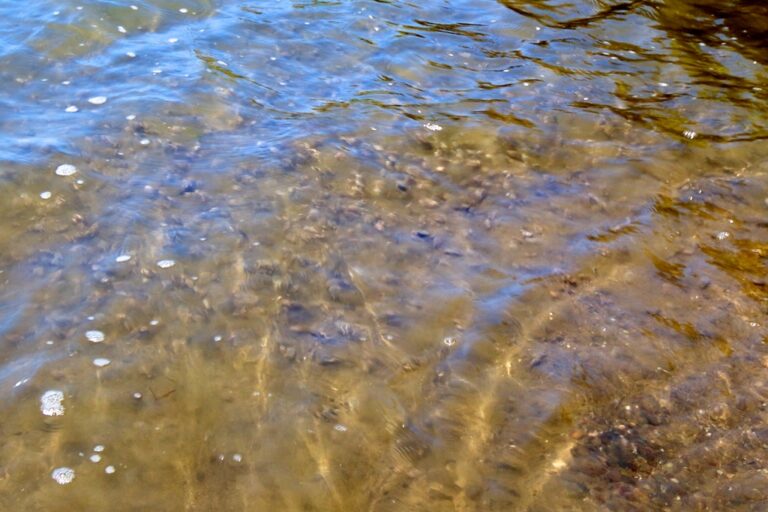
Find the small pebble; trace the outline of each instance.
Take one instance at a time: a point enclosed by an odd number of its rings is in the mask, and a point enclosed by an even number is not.
[[[94,330],[90,330],[85,333],[86,338],[93,343],[100,343],[104,341],[105,337],[104,333],[102,331]]]
[[[188,9],[186,8],[181,8],[180,7],[179,12],[184,14],[188,13]]]
[[[125,28],[122,26],[118,26],[118,28],[117,28],[119,32],[125,34],[127,32]]]
[[[170,38],[169,37],[168,42],[173,44],[174,43],[178,42],[178,38]]]
[[[65,485],[70,483],[74,480],[75,476],[75,472],[73,469],[66,467],[62,467],[54,469],[51,475],[56,482],[61,485]]]
[[[127,120],[131,121],[136,119],[136,115],[132,114],[128,115],[126,117]]]
[[[126,52],[126,56],[128,56],[130,58],[134,58],[136,57],[136,53],[131,51],[127,51],[129,52]]]
[[[93,364],[98,367],[104,367],[110,364],[112,362],[108,359],[104,358],[97,358],[93,360]]]
[[[146,138],[142,139],[140,141],[141,146],[142,145],[148,145],[150,144],[150,140]]]
[[[76,173],[78,169],[74,165],[68,164],[63,164],[58,166],[55,172],[58,176],[70,176]]]
[[[72,105],[67,107],[66,106],[65,112],[70,113],[75,113],[79,111],[78,107]]]
[[[131,256],[126,254],[122,255],[120,255],[116,257],[115,261],[118,263],[122,263],[127,262],[131,260]]]
[[[114,466],[110,465],[104,468],[106,469],[104,470],[106,474],[114,474],[115,472],[116,471]]]
[[[104,96],[96,96],[88,99],[88,102],[94,105],[101,105],[107,102],[107,98]]]
[[[157,266],[163,269],[171,268],[175,265],[175,261],[173,260],[168,259],[166,260],[161,260],[157,262]]]
[[[238,454],[234,454],[232,457],[232,459],[233,461],[238,463],[242,461],[242,455]]]
[[[102,445],[96,445],[93,449],[93,451],[99,453],[104,451],[105,447]]]
[[[97,463],[101,461],[101,456],[97,454],[94,454],[89,457],[89,458],[93,463]]]
[[[136,392],[132,395],[134,399],[139,400],[143,397],[142,393],[138,392]]]
[[[49,191],[45,191],[40,193],[40,198],[46,200],[51,198],[52,197],[52,193]]]

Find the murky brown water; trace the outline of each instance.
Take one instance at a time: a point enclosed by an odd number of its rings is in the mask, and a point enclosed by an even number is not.
[[[768,509],[768,9],[762,1],[372,1],[251,2],[219,0],[34,1],[0,3],[0,471],[0,511],[420,511],[764,510]]]

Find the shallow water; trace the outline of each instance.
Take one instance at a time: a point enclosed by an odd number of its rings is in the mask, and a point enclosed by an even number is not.
[[[221,0],[69,1],[0,2],[0,510],[374,511],[766,510],[768,491],[768,7],[758,0],[561,1],[529,0],[236,2]]]

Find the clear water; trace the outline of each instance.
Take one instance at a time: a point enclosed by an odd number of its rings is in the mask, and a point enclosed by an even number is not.
[[[768,6],[758,0],[558,1],[165,1],[31,0],[0,5],[0,510],[371,511],[766,510],[768,495]]]

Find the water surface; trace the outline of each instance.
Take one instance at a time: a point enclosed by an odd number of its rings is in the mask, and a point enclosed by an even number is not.
[[[0,5],[0,510],[363,511],[764,510],[768,503],[768,25],[768,7],[756,0],[585,1],[530,0],[170,1],[31,0]]]

